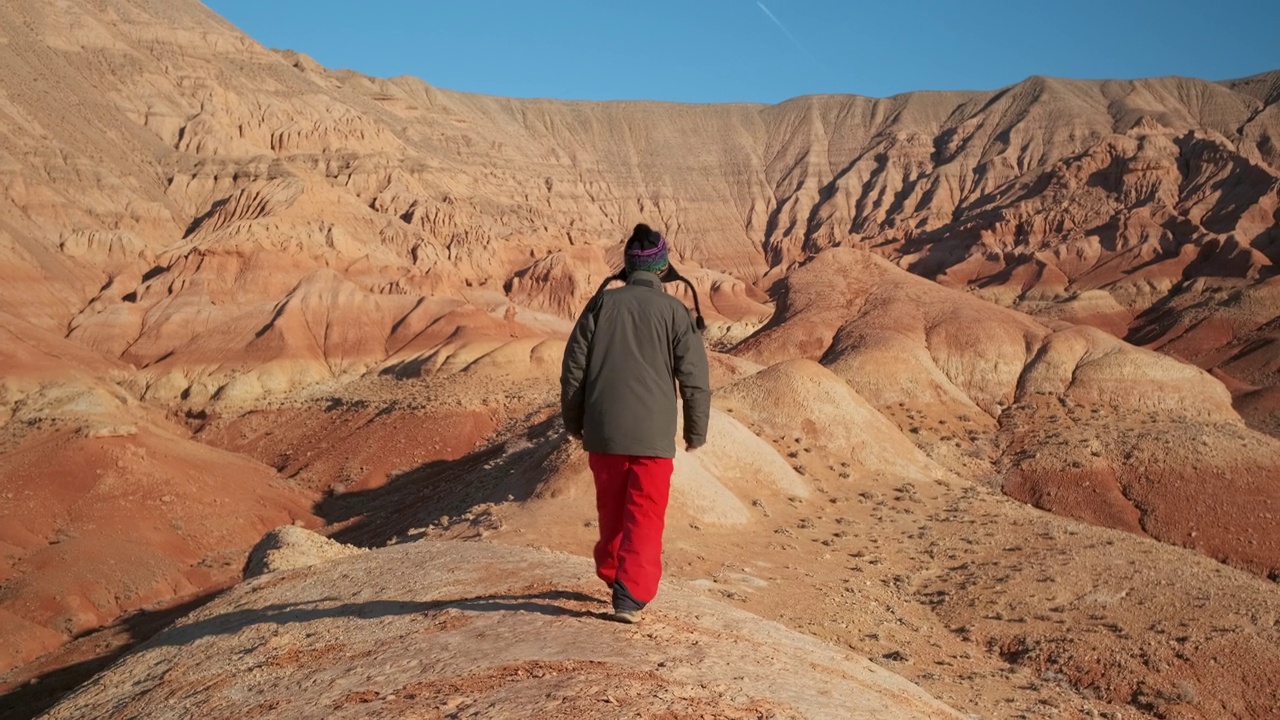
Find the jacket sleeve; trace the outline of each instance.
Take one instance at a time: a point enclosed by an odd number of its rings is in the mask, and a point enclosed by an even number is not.
[[[575,437],[581,437],[584,429],[585,399],[585,389],[584,385],[590,346],[595,331],[595,318],[589,303],[575,325],[566,345],[562,362],[561,379],[561,407],[564,424],[568,433]]]
[[[708,361],[702,336],[695,327],[691,318],[687,317],[677,326],[681,328],[674,349],[674,371],[679,384],[684,414],[684,440],[687,445],[695,448],[705,444],[707,437],[711,396]]]

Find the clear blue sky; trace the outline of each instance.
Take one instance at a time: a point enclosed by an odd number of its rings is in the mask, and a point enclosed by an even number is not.
[[[413,75],[441,88],[506,96],[572,99],[653,99],[686,102],[776,102],[803,94],[848,93],[882,97],[913,90],[996,89],[1035,74],[1079,78],[1131,78],[1176,74],[1220,81],[1280,68],[1280,0],[883,0],[874,3],[855,0],[553,0],[546,2],[512,0],[205,0],[206,4],[266,46],[302,51],[329,68],[348,68],[376,76]]]

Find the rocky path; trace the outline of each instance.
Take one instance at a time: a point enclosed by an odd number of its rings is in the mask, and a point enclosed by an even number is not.
[[[442,543],[423,540],[298,570],[271,574],[248,581],[156,637],[50,711],[46,718],[116,717],[291,718],[319,717],[510,718],[619,717],[670,718],[962,718],[899,676],[853,654],[673,584],[663,587],[662,599],[636,627],[602,620],[605,593],[585,560],[553,552],[511,548],[485,543]]]

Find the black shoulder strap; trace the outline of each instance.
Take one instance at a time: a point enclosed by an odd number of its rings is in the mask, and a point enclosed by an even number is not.
[[[598,324],[600,310],[603,303],[603,294],[609,284],[614,281],[626,281],[627,275],[625,268],[606,278],[601,284],[589,302],[587,307],[592,316],[595,323]]]
[[[695,326],[699,332],[705,332],[706,324],[701,312],[699,296],[693,283],[688,279],[675,270],[674,266],[669,265],[660,278],[664,282],[683,282],[691,293],[695,308]],[[602,306],[604,292],[612,281],[627,281],[627,272],[625,268],[606,278],[601,284],[589,302],[587,308],[598,325],[600,310]]]
[[[685,287],[689,288],[689,295],[694,296],[694,327],[698,328],[698,332],[704,332],[707,327],[707,320],[703,320],[703,305],[698,300],[698,288],[694,287],[694,284],[677,270],[675,265],[667,265],[667,269],[662,274],[662,282],[672,283],[673,282],[680,282],[685,283]]]

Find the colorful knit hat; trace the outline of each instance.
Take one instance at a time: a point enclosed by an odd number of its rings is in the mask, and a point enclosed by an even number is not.
[[[667,242],[661,234],[642,223],[637,225],[626,244],[624,254],[624,264],[627,271],[643,271],[661,275],[669,267],[668,248]]]
[[[695,326],[699,332],[705,331],[706,324],[701,312],[699,297],[693,283],[683,276],[670,264],[667,243],[661,234],[642,223],[636,226],[631,237],[627,241],[624,252],[624,268],[617,273],[604,279],[587,307],[587,311],[594,315],[598,313],[603,301],[603,294],[609,284],[615,281],[626,281],[629,273],[635,271],[644,271],[658,275],[662,282],[680,282],[686,285],[694,301]]]

